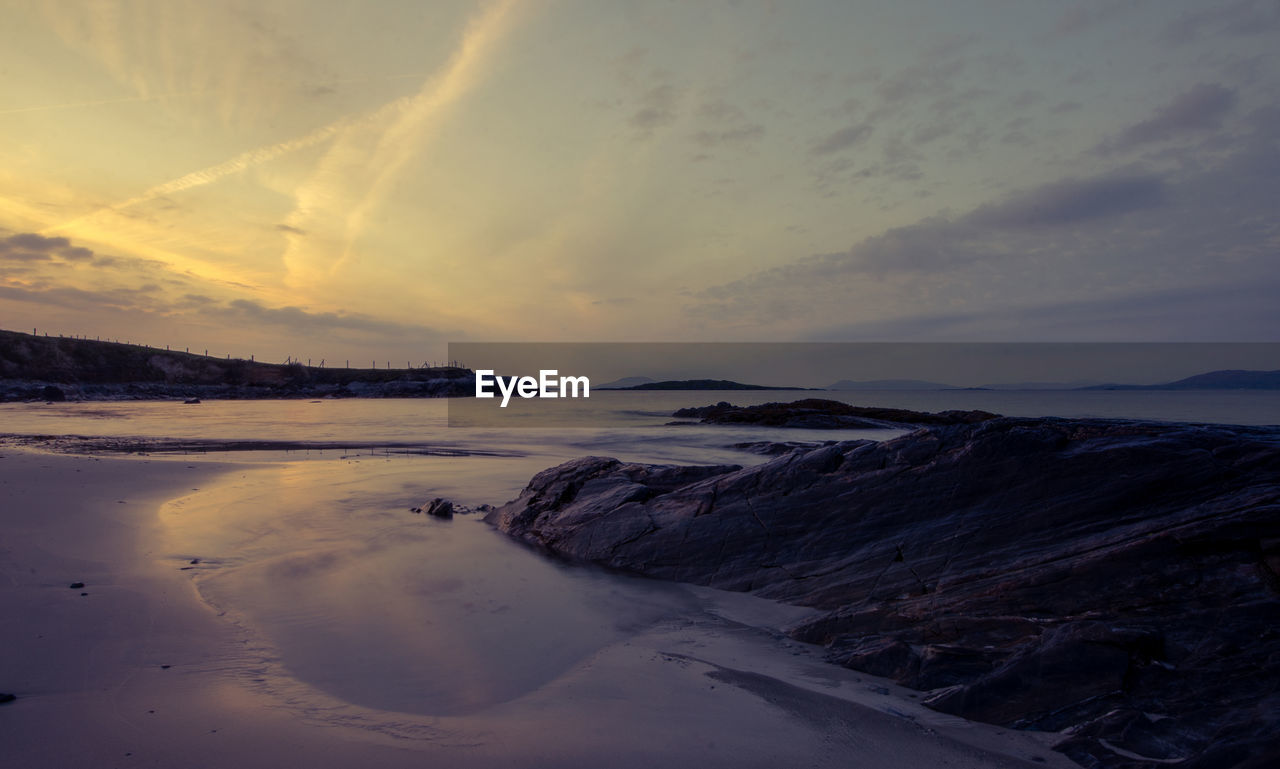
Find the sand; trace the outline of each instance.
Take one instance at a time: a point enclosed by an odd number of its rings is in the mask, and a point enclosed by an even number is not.
[[[918,693],[823,663],[817,650],[788,641],[776,628],[787,613],[746,597],[694,591],[716,607],[716,619],[692,617],[643,625],[595,650],[543,685],[471,713],[440,715],[381,710],[341,700],[292,675],[288,658],[248,626],[202,600],[191,572],[182,570],[161,531],[159,512],[165,501],[225,487],[248,466],[208,460],[66,456],[3,447],[0,470],[0,689],[19,698],[0,707],[0,752],[8,765],[28,767],[529,767],[846,767],[964,767],[1075,766],[1048,748],[1053,736],[1013,732],[934,713],[918,705]],[[511,637],[508,649],[518,654],[521,639]]]

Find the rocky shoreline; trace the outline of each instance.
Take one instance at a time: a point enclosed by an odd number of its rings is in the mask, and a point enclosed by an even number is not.
[[[736,590],[825,610],[826,614],[791,629],[793,638],[827,646],[831,661],[918,688],[936,710],[1010,727],[1065,732],[1058,749],[1084,766],[1127,768],[1174,762],[1187,767],[1270,766],[1280,759],[1280,505],[1280,429],[1102,420],[995,418],[973,423],[931,426],[885,442],[851,441],[791,451],[755,468],[640,465],[601,457],[581,458],[537,474],[517,498],[485,518],[511,536],[564,558],[656,577]]]

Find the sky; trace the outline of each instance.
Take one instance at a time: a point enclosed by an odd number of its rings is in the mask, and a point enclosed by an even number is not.
[[[444,357],[448,341],[798,341],[1280,341],[1280,0],[1020,2],[1015,0],[861,2],[592,0],[392,1],[0,0],[0,328],[117,339],[264,359],[425,361]]]

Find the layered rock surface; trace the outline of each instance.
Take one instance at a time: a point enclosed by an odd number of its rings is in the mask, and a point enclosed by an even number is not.
[[[929,427],[886,442],[854,441],[794,451],[753,468],[653,466],[589,456],[539,473],[518,498],[486,516],[503,531],[564,557],[657,577],[743,591],[828,611],[793,630],[795,638],[827,645],[833,661],[927,691],[929,705],[948,713],[1021,728],[1071,731],[1059,748],[1085,766],[1133,767],[1173,761],[1188,767],[1280,765],[1280,729],[1280,429],[1088,420],[999,418],[975,424]]]

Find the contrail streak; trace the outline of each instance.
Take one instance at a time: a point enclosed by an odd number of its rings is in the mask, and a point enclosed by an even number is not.
[[[417,93],[396,99],[371,112],[355,117],[343,117],[302,136],[246,151],[225,161],[156,185],[134,196],[42,230],[43,235],[71,229],[95,219],[169,195],[204,186],[293,152],[333,141],[309,180],[296,190],[297,204],[285,223],[300,228],[310,216],[322,213],[316,209],[332,209],[337,199],[346,197],[346,203],[324,213],[345,222],[347,251],[369,211],[381,201],[401,169],[417,151],[423,127],[471,88],[481,64],[503,29],[503,21],[519,0],[499,0],[469,23],[457,48],[443,67],[425,81]],[[162,95],[4,110],[2,114],[162,99]],[[286,266],[302,246],[301,239],[287,233]],[[352,175],[363,176],[363,194],[352,189]],[[388,80],[422,76],[406,73],[370,80]],[[363,78],[328,81],[328,83],[360,82]],[[340,194],[349,190],[355,193],[355,200]],[[339,255],[339,265],[348,255]]]
[[[351,127],[331,145],[310,178],[295,191],[296,207],[285,220],[289,226],[308,231],[315,229],[310,223],[320,217],[324,223],[342,221],[343,254],[329,266],[330,275],[349,259],[352,243],[362,230],[367,214],[383,200],[403,168],[419,149],[424,130],[473,87],[482,64],[502,32],[516,0],[500,0],[470,22],[454,52],[436,74],[425,81],[418,92],[385,105],[371,116],[372,120]],[[311,245],[301,237],[287,235],[288,246],[283,260],[288,268],[297,268],[301,250]]]
[[[380,203],[396,177],[417,150],[417,138],[430,119],[457,100],[473,86],[481,63],[503,31],[502,24],[516,0],[503,0],[479,18],[469,23],[461,44],[439,77],[429,80],[408,105],[403,115],[389,127],[377,148],[373,166],[377,171],[365,197],[348,216],[348,238],[342,259],[335,265],[335,269],[349,258],[352,242],[361,230],[368,212]]]
[[[375,115],[356,120],[342,118],[303,136],[247,151],[219,164],[201,169],[153,187],[134,197],[99,209],[63,223],[47,228],[45,232],[61,231],[105,213],[119,211],[170,194],[205,185],[229,175],[269,161],[295,151],[319,144],[334,137],[353,125],[370,121]],[[152,100],[163,96],[140,97],[18,109],[0,113],[31,111]],[[402,74],[379,78],[356,78],[333,81],[329,83],[351,83],[375,80],[393,80],[420,77],[420,74]],[[168,96],[190,95],[198,92],[184,94],[169,94]]]
[[[322,127],[306,135],[245,152],[219,164],[195,171],[151,188],[136,196],[48,228],[44,232],[54,232],[70,228],[105,213],[119,211],[170,194],[209,184],[222,178],[298,150],[319,144],[331,138],[347,127],[352,122],[345,118]]]
[[[99,106],[148,102],[189,97],[209,93],[211,89],[156,94],[62,103],[4,108],[0,110],[0,115],[5,115],[56,111]],[[375,82],[385,82],[410,79],[419,79],[428,73],[415,72],[391,75],[333,79],[309,84],[299,84],[299,89],[324,87]]]

